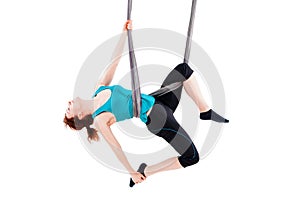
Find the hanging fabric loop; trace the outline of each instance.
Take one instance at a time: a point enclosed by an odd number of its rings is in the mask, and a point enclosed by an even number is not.
[[[193,0],[192,2],[190,18],[187,35],[185,51],[184,58],[184,63],[188,64],[190,55],[192,38],[194,23],[196,8],[196,6],[197,0]],[[172,84],[171,84],[161,88],[154,92],[149,95],[157,96],[160,96],[173,91],[182,86],[182,82],[177,82]]]
[[[129,56],[130,64],[131,82],[132,90],[133,110],[134,117],[140,117],[141,103],[141,99],[140,84],[137,66],[134,50],[133,43],[132,34],[132,30],[129,29],[128,31],[127,29],[128,39]],[[127,20],[131,20],[132,0],[128,0]]]
[[[141,98],[140,85],[138,72],[136,60],[134,50],[132,36],[132,31],[127,29],[128,39],[129,55],[131,74],[132,97],[133,101],[133,112],[135,117],[140,117],[141,105]],[[190,52],[191,48],[192,36],[193,32],[194,22],[196,7],[197,0],[193,0],[192,2],[190,18],[187,35],[185,51],[184,58],[183,62],[188,64],[189,60]],[[150,94],[151,95],[156,96],[160,96],[172,91],[182,86],[182,82],[177,82],[172,84],[171,84],[161,88],[158,90]],[[128,0],[127,19],[127,20],[131,20],[132,0]]]

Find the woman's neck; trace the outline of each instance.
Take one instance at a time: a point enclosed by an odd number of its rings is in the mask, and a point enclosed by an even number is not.
[[[84,114],[85,115],[93,114],[94,110],[94,107],[93,100],[82,100],[81,105],[82,111]]]

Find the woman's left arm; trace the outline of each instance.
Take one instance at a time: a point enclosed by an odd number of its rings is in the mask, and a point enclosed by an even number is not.
[[[122,54],[124,47],[128,29],[132,29],[132,24],[131,20],[127,20],[123,28],[123,32],[116,47],[112,56],[112,60],[113,60],[109,67],[107,68],[102,76],[98,81],[96,89],[101,85],[109,85],[111,82],[113,78],[114,74],[122,56]]]
[[[109,127],[111,116],[109,113],[102,113],[95,119],[96,123],[96,126],[102,134],[105,139],[108,143],[116,156],[123,165],[127,170],[129,172],[135,183],[139,183],[146,179],[145,178],[141,173],[135,171],[132,167],[122,149],[121,146],[117,140]]]
[[[134,173],[135,171],[131,166],[126,157],[119,142],[118,141],[115,137],[110,128],[110,125],[112,125],[114,121],[112,117],[112,114],[107,112],[103,112],[105,113],[101,113],[95,120],[95,125],[97,128],[101,133],[110,146],[113,151],[117,157],[127,170],[130,173]]]

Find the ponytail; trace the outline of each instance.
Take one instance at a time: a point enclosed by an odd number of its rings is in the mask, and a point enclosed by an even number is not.
[[[80,130],[85,127],[87,130],[88,136],[87,138],[90,143],[92,140],[97,141],[99,140],[99,135],[98,137],[97,131],[96,129],[89,127],[93,124],[93,120],[92,115],[88,115],[84,117],[84,118],[80,120],[77,116],[71,118],[67,118],[67,117],[65,114],[64,121],[65,125],[70,127],[72,129],[76,130]]]
[[[91,126],[86,126],[87,132],[88,134],[88,138],[87,138],[90,143],[91,143],[92,140],[97,141],[99,140],[99,135],[98,137],[97,131],[96,129],[89,127]]]

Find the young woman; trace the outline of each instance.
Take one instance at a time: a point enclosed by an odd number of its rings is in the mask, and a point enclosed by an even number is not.
[[[184,63],[177,66],[172,70],[163,82],[162,87],[179,81],[183,83],[182,86],[171,92],[160,96],[154,96],[143,94],[141,96],[142,104],[140,118],[147,126],[148,130],[158,136],[166,140],[180,155],[179,157],[174,157],[157,164],[150,166],[142,163],[137,171],[132,168],[121,148],[120,144],[114,136],[110,128],[111,125],[119,121],[129,119],[133,117],[132,100],[132,92],[118,85],[109,86],[113,78],[116,69],[119,63],[127,34],[127,30],[131,28],[131,21],[127,21],[124,26],[123,32],[114,53],[117,58],[105,71],[103,75],[98,82],[92,100],[84,100],[78,97],[68,103],[69,104],[64,119],[64,123],[74,130],[80,130],[85,127],[88,134],[88,140],[98,141],[99,137],[96,131],[99,131],[108,142],[114,153],[131,175],[131,187],[135,184],[143,181],[149,176],[161,171],[172,170],[193,165],[199,161],[199,155],[195,146],[189,136],[176,120],[173,115],[179,103],[183,88],[196,104],[200,112],[200,119],[205,120],[213,120],[219,122],[228,122],[228,120],[222,117],[209,108],[202,95],[192,69],[188,65]],[[90,127],[93,123],[97,130]]]

